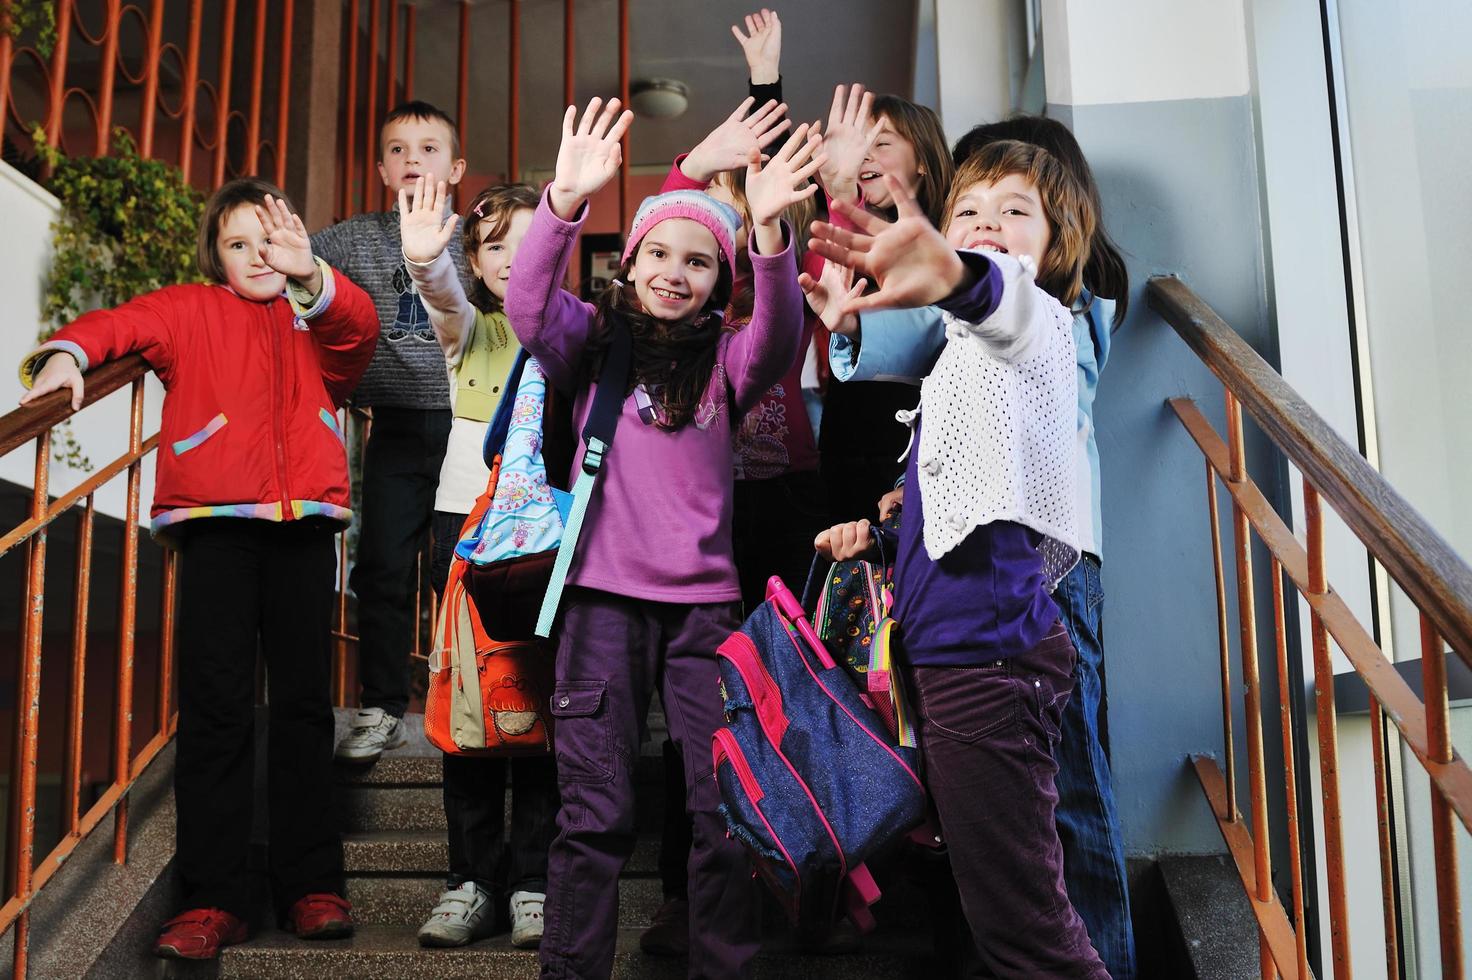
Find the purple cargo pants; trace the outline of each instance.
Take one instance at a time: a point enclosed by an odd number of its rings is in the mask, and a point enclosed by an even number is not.
[[[711,737],[724,718],[715,648],[739,627],[736,603],[692,605],[639,600],[589,589],[569,588],[563,601],[551,711],[556,719],[555,744],[561,802],[557,835],[550,849],[544,935],[540,947],[542,978],[607,978],[611,973],[618,926],[618,877],[636,842],[633,769],[638,756],[641,726],[657,683],[672,737],[684,758],[687,808],[693,819],[694,842],[687,865],[690,907],[690,978],[747,977],[759,945],[759,907],[746,854],[737,842],[727,838],[712,762]]]
[[[1055,824],[1057,766],[1052,747],[1059,737],[1062,712],[1071,693],[1075,650],[1061,623],[1032,649],[1013,657],[965,667],[919,666],[912,671],[922,720],[921,743],[929,789],[938,812],[963,910],[982,960],[992,975],[1001,978],[1080,978],[1108,980],[1108,976],[1064,887],[1062,850]]]

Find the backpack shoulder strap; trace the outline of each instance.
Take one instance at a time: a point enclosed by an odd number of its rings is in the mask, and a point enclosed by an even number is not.
[[[563,536],[553,567],[535,630],[537,637],[549,637],[558,608],[587,507],[598,475],[616,434],[630,371],[632,339],[627,327],[621,323],[614,323],[614,331],[582,436],[586,448],[572,492],[573,501],[564,526]]]

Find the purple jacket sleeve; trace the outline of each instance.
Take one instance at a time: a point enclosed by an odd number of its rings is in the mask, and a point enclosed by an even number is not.
[[[782,252],[769,256],[750,251],[755,294],[751,321],[737,333],[726,348],[723,362],[738,411],[746,411],[793,366],[802,350],[804,329],[802,294],[797,282],[792,230],[783,222],[786,245]]]
[[[573,222],[563,221],[552,212],[544,194],[517,254],[505,301],[505,312],[520,343],[536,359],[553,385],[566,393],[574,389],[583,352],[596,317],[594,307],[561,288],[577,236],[587,213],[587,205]]]

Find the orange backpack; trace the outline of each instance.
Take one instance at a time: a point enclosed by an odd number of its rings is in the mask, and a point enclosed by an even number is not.
[[[495,756],[539,754],[550,751],[552,734],[550,699],[554,682],[555,649],[549,641],[533,637],[505,642],[491,638],[464,581],[470,564],[458,555],[453,558],[434,629],[425,717],[425,733],[432,744],[449,754]],[[477,501],[461,532],[461,538],[472,533],[489,507],[500,465],[498,457],[485,492]],[[525,629],[515,629],[512,634],[530,636]]]

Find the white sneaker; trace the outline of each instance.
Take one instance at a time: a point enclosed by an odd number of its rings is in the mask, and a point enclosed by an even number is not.
[[[511,939],[512,945],[519,948],[538,948],[543,935],[543,918],[545,894],[525,891],[518,891],[513,893],[510,899],[510,911],[512,924]]]
[[[443,891],[439,897],[439,903],[417,933],[419,944],[425,947],[453,947],[462,946],[491,935],[494,930],[494,911],[487,893],[478,889],[474,882],[467,882],[458,887]]]
[[[340,760],[359,762],[372,762],[377,760],[383,751],[405,745],[408,740],[404,732],[401,720],[387,713],[381,708],[360,709],[353,718],[349,732],[336,747],[335,757]]]

